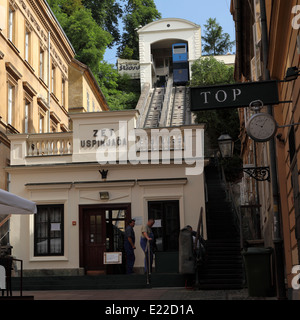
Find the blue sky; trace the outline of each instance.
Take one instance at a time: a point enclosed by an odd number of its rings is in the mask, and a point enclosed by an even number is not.
[[[235,40],[235,34],[234,23],[232,17],[230,13],[230,0],[154,0],[158,10],[161,14],[163,18],[179,18],[188,20],[197,24],[201,26],[203,35],[204,29],[204,25],[209,18],[216,18],[218,23],[223,27],[223,31],[229,33],[231,40]],[[113,64],[117,61],[115,55],[117,50],[113,49],[111,50],[107,50],[103,59]]]

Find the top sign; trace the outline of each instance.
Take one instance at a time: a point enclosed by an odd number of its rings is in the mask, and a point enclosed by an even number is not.
[[[218,86],[200,87],[192,87],[190,91],[191,93],[191,111],[198,111],[214,109],[248,107],[254,100],[261,100],[264,105],[273,105],[279,103],[279,99],[277,81],[272,81],[250,82]]]

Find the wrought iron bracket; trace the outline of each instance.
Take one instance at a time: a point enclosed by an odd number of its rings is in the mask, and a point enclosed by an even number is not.
[[[243,172],[247,173],[248,175],[258,181],[271,181],[270,178],[270,168],[268,167],[244,167],[243,170]]]

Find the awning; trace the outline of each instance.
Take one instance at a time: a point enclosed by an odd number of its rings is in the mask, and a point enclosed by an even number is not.
[[[34,214],[37,212],[37,208],[35,203],[11,193],[4,190],[0,189],[0,215],[19,214]]]

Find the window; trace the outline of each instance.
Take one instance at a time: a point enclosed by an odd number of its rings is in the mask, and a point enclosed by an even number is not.
[[[28,62],[30,62],[30,31],[27,29],[26,28],[25,35],[25,60]]]
[[[44,128],[45,120],[44,115],[40,113],[39,118],[39,133],[43,133],[44,132]]]
[[[157,249],[159,251],[165,252],[166,251],[179,251],[179,233],[180,229],[179,214],[179,200],[169,201],[148,201],[148,218],[152,218],[155,219],[155,224],[152,228],[155,237]]]
[[[40,48],[40,54],[39,69],[39,76],[43,81],[44,79],[44,52],[42,48]]]
[[[91,111],[90,110],[90,102],[89,93],[87,90],[87,112]]]
[[[52,65],[51,76],[51,91],[54,95],[55,93],[55,67],[56,66]]]
[[[30,106],[30,102],[26,100],[25,99],[25,103],[24,118],[24,133],[28,133],[29,131],[29,118]]]
[[[7,116],[7,123],[11,125],[13,125],[13,121],[14,103],[14,93],[15,89],[13,85],[10,83],[8,83],[8,98],[7,105],[8,103]]]
[[[61,105],[64,106],[65,106],[65,81],[66,80],[62,79],[62,89],[61,96],[62,94],[61,99]]]
[[[9,6],[9,10],[8,25],[8,39],[12,42],[14,42],[14,14],[15,14],[13,9],[10,7]]]
[[[64,254],[64,244],[63,246],[64,239],[63,234],[64,236],[64,205],[37,205],[37,214],[35,215],[34,226],[34,256],[58,256]]]

